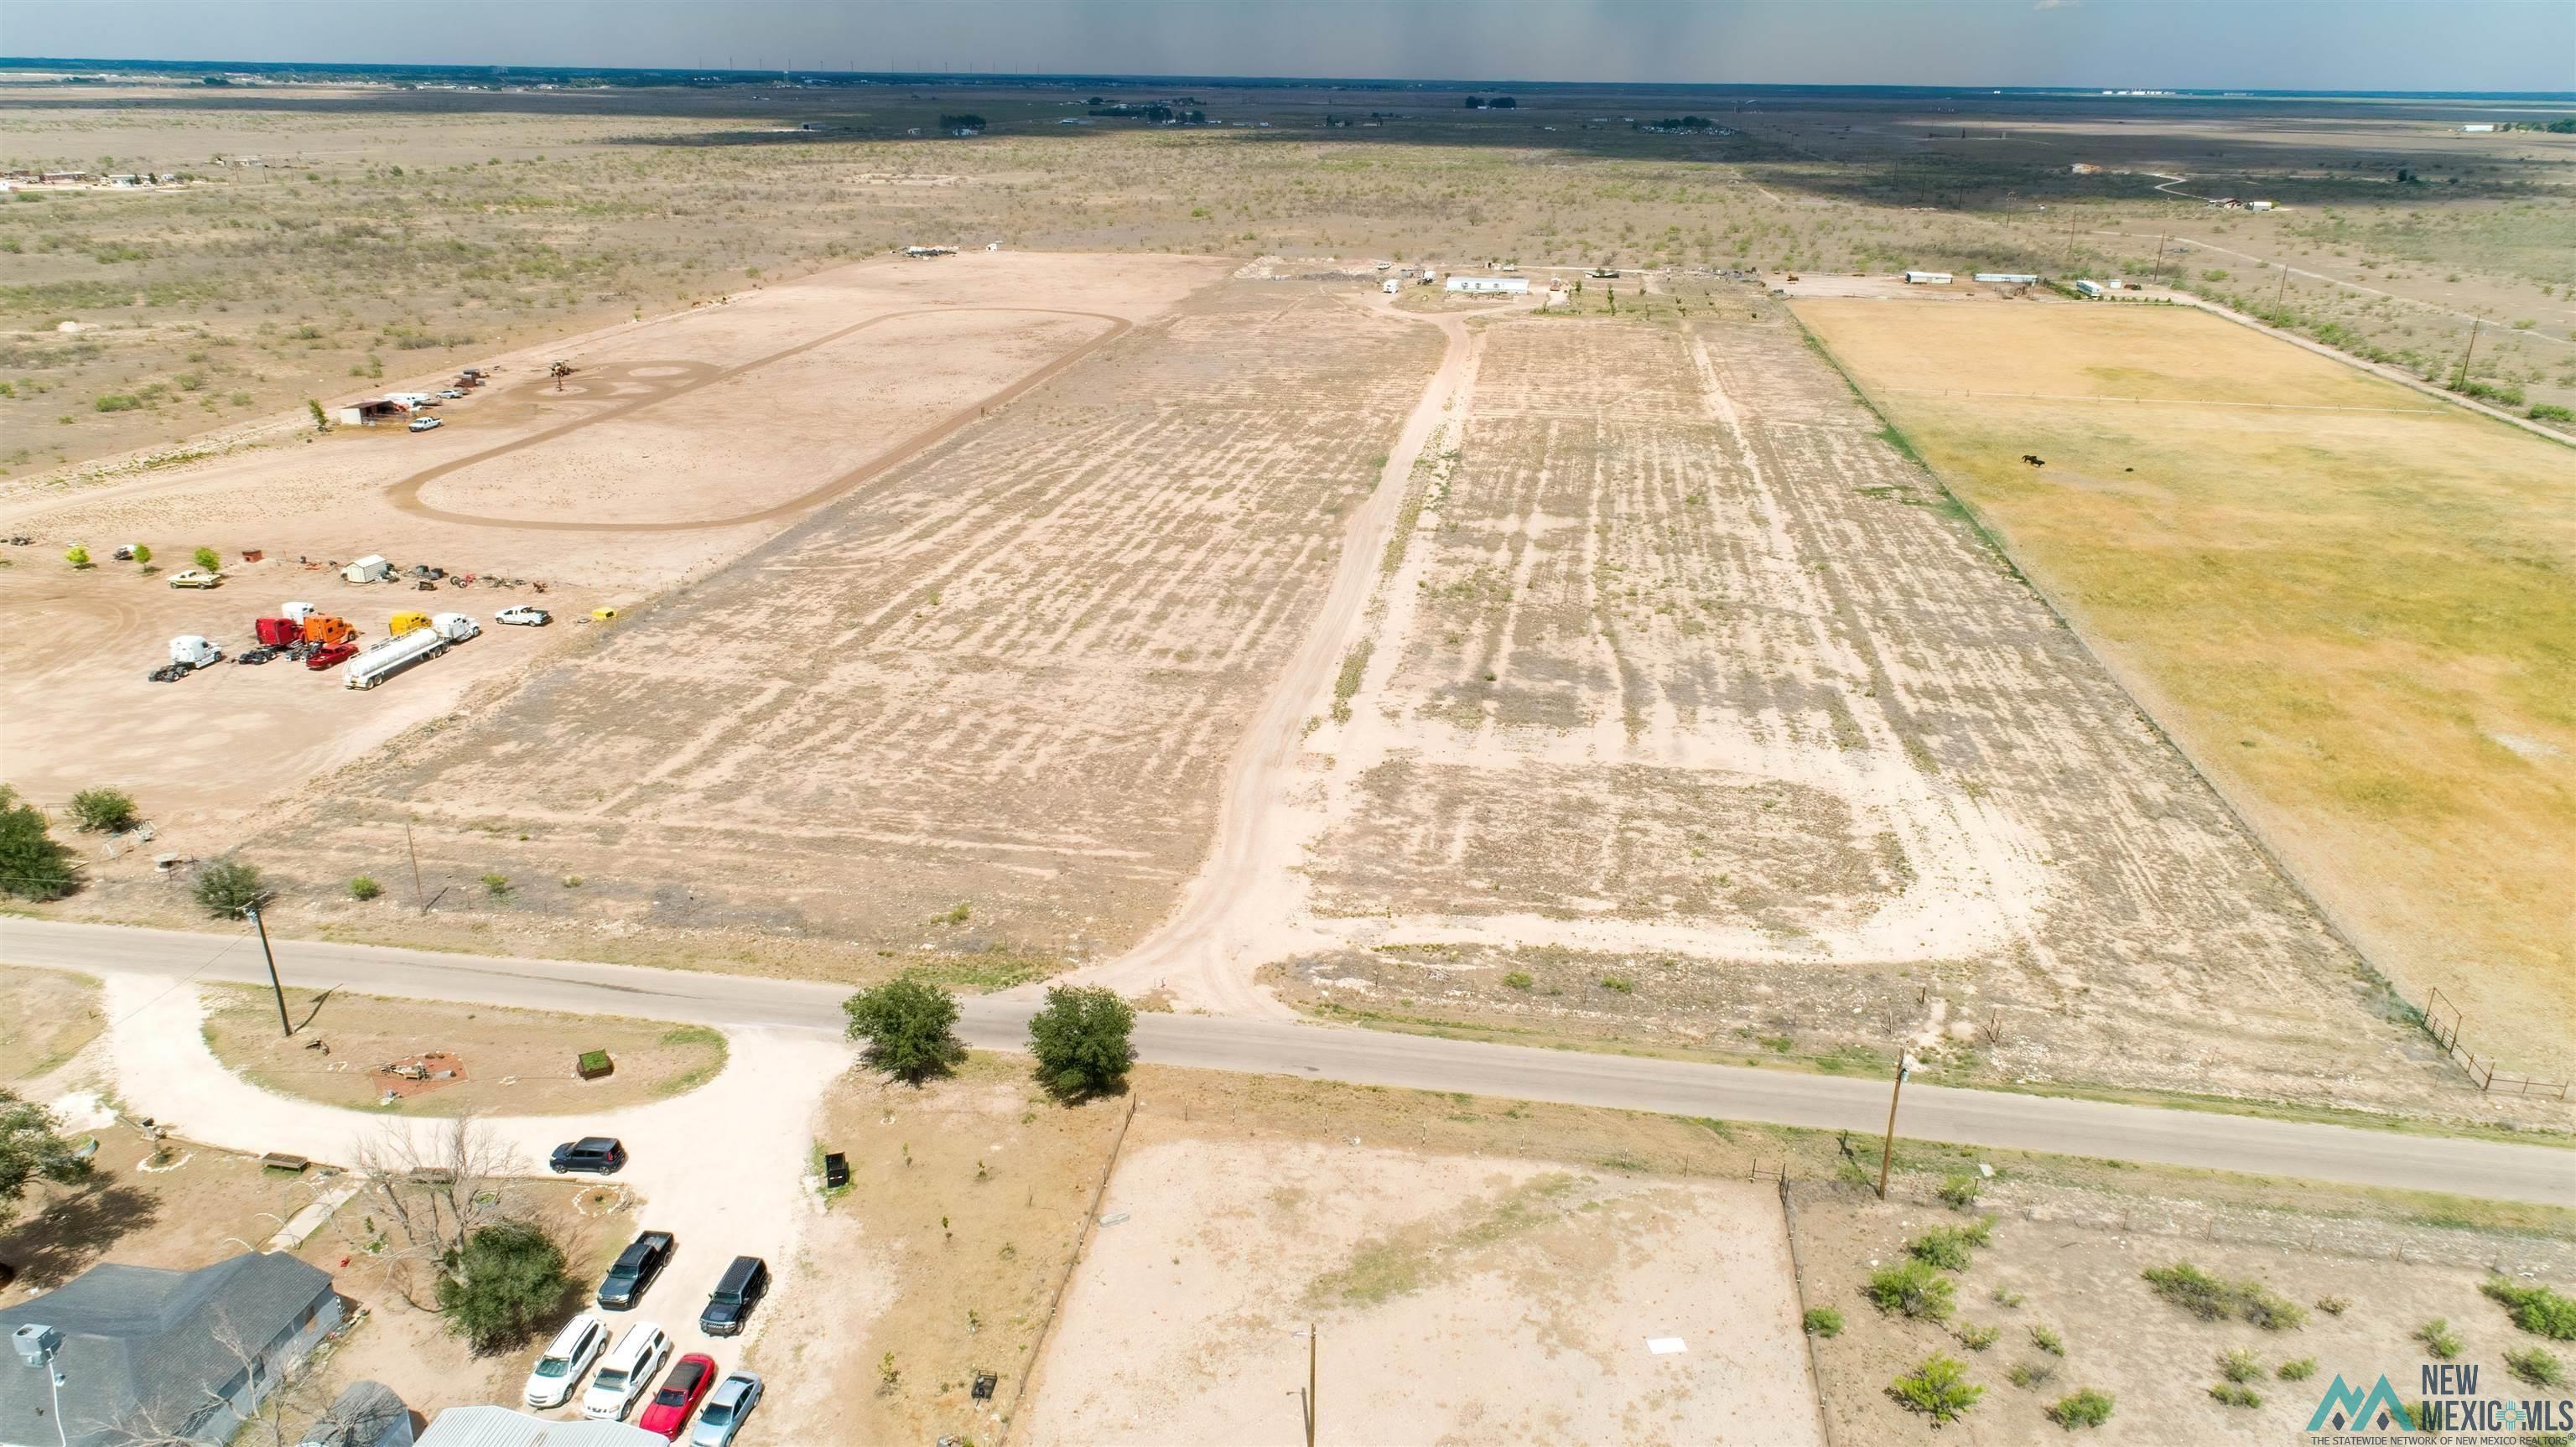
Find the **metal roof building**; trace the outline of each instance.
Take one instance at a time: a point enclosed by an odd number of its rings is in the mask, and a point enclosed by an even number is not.
[[[669,1447],[668,1441],[658,1434],[616,1421],[548,1420],[502,1406],[472,1405],[443,1410],[416,1441],[416,1447]]]

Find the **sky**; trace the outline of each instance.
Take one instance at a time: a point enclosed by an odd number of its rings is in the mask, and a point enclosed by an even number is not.
[[[0,55],[185,60],[1284,76],[1564,81],[2576,92],[2576,0],[0,0]]]

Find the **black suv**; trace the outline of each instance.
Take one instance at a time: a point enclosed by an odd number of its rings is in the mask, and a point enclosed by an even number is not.
[[[597,1304],[604,1309],[623,1310],[633,1308],[668,1263],[677,1245],[673,1234],[661,1231],[647,1231],[635,1239],[620,1255],[607,1273],[596,1295]]]
[[[768,1289],[770,1279],[764,1260],[751,1256],[739,1256],[732,1261],[712,1293],[699,1321],[700,1329],[709,1336],[730,1336],[740,1333],[747,1318]]]
[[[582,1172],[604,1175],[615,1174],[628,1160],[621,1141],[614,1138],[594,1137],[558,1145],[551,1154],[550,1167],[555,1173]]]

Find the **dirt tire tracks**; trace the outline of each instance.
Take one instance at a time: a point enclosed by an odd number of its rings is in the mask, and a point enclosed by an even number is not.
[[[402,512],[443,522],[523,530],[578,532],[661,532],[719,529],[779,520],[802,513],[870,480],[954,435],[991,409],[1018,398],[1132,329],[1128,318],[1048,307],[922,307],[873,317],[794,346],[632,401],[611,406],[531,435],[437,465],[403,479],[387,489],[388,502]],[[1108,322],[1110,329],[966,408],[961,408],[880,455],[803,494],[766,508],[725,518],[640,522],[609,522],[513,518],[450,512],[420,501],[423,487],[446,475],[648,408],[838,341],[868,328],[910,317],[968,312],[1071,317]]]
[[[1294,1012],[1253,980],[1253,969],[1265,959],[1251,949],[1272,935],[1293,901],[1293,845],[1276,804],[1298,771],[1307,715],[1328,694],[1345,653],[1361,635],[1389,534],[1399,519],[1416,460],[1459,392],[1473,345],[1467,314],[1414,315],[1371,301],[1371,310],[1440,327],[1449,344],[1387,455],[1376,487],[1347,522],[1336,573],[1309,629],[1238,745],[1227,776],[1212,848],[1172,916],[1124,955],[1079,973],[1078,983],[1104,985],[1132,994],[1167,986],[1187,1006],[1227,1015],[1293,1018]]]

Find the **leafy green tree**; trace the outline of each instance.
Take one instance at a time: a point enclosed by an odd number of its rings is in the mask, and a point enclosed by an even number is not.
[[[75,1154],[76,1146],[59,1134],[56,1121],[47,1109],[0,1089],[0,1225],[5,1225],[14,1215],[17,1204],[29,1183],[37,1178],[64,1184],[77,1181],[89,1174],[90,1163]]]
[[[145,544],[138,543],[133,546],[132,559],[143,572],[150,572],[153,555],[151,548]]]
[[[262,894],[262,874],[256,866],[228,854],[210,861],[200,870],[194,889],[194,896],[201,906],[216,915],[239,914]]]
[[[1130,1038],[1135,1017],[1131,1005],[1108,988],[1055,986],[1048,989],[1044,1005],[1029,1023],[1031,1048],[1039,1063],[1039,1077],[1046,1087],[1060,1098],[1075,1099],[1116,1089],[1122,1084],[1136,1057]]]
[[[216,550],[210,547],[200,546],[193,551],[192,560],[197,568],[211,572],[220,569],[221,557]]]
[[[51,900],[70,893],[76,886],[72,849],[51,838],[44,812],[20,800],[12,788],[0,784],[0,894],[35,900]]]
[[[528,1339],[558,1308],[569,1286],[564,1253],[540,1228],[527,1222],[503,1221],[479,1228],[456,1255],[443,1264],[437,1291],[438,1306],[451,1334],[465,1338],[478,1355],[513,1348]]]
[[[77,570],[93,567],[91,556],[85,546],[75,544],[66,550],[65,559]]]
[[[328,430],[328,416],[319,400],[307,398],[307,406],[317,431]]]
[[[902,977],[852,995],[844,1003],[847,1038],[866,1041],[865,1059],[869,1065],[915,1085],[952,1069],[967,1052],[953,1031],[960,1009],[949,991],[911,977]]]
[[[71,797],[68,806],[84,831],[105,832],[120,832],[132,826],[137,816],[137,806],[130,794],[111,788],[81,790]]]

